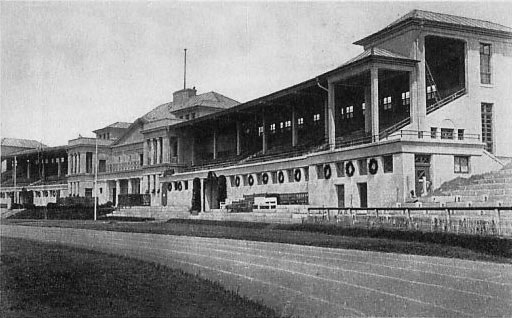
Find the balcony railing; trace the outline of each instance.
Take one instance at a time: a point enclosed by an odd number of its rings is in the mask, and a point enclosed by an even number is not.
[[[116,172],[134,170],[139,169],[141,168],[140,161],[127,161],[129,162],[111,163],[106,166],[108,167],[107,172]]]

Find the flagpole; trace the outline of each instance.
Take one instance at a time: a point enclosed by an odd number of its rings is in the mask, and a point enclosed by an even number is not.
[[[99,163],[98,156],[98,139],[96,135],[95,142],[95,173],[94,186],[95,190],[94,207],[94,221],[98,220],[97,219],[97,212],[98,194],[97,184],[98,172],[98,161]]]

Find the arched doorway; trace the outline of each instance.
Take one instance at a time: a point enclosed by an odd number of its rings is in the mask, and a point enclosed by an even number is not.
[[[201,182],[199,178],[195,178],[193,179],[192,192],[192,205],[191,210],[197,212],[201,211]]]
[[[218,200],[217,198],[218,203],[222,202],[226,202],[225,201],[227,197],[227,181],[225,176],[223,175],[222,175],[218,177],[217,184],[218,190],[217,192],[218,196]]]
[[[168,183],[163,183],[162,187],[161,202],[162,206],[166,206],[167,205],[168,187]]]

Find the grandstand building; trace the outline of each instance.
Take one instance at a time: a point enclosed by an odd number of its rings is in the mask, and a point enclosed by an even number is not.
[[[241,103],[214,92],[197,95],[195,89],[185,88],[174,93],[172,102],[157,107],[132,123],[117,123],[95,131],[96,137],[70,140],[63,156],[56,148],[57,156],[65,159],[67,187],[60,196],[94,197],[94,170],[97,162],[99,203],[110,201],[117,206],[148,206],[165,211],[185,210],[202,212],[230,207],[236,210],[252,209],[256,198],[277,198],[261,205],[265,208],[285,207],[298,209],[315,206],[352,207],[384,207],[406,202],[413,197],[427,196],[447,181],[500,169],[512,154],[512,129],[507,127],[512,117],[512,80],[512,29],[495,23],[431,12],[414,10],[377,32],[354,43],[363,47],[363,52],[335,69],[263,97]],[[10,162],[26,154],[14,152],[1,158]],[[4,188],[2,174],[2,196],[12,198],[15,190]]]

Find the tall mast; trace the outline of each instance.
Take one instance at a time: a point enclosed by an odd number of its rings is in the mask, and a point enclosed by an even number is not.
[[[187,50],[185,47],[184,52],[184,89],[186,89],[186,62]]]

